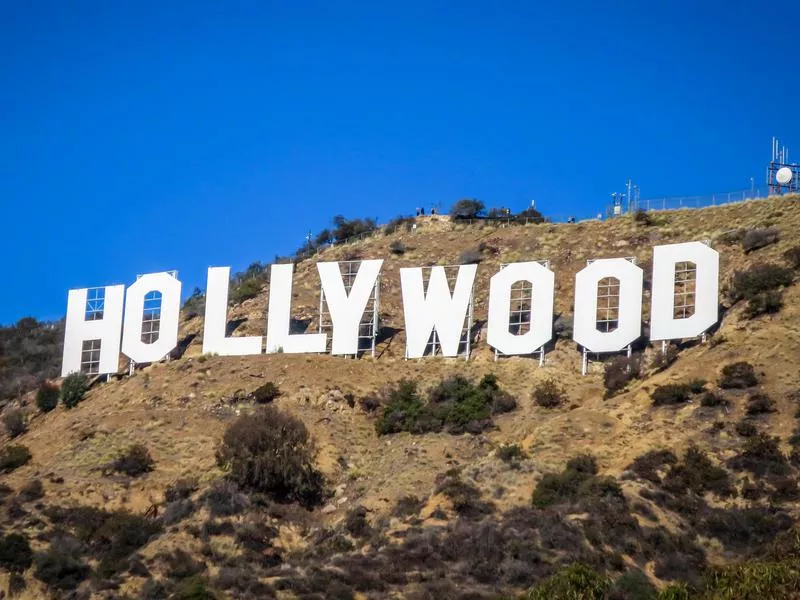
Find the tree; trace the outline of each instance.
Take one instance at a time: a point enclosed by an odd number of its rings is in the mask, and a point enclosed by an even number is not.
[[[268,405],[259,409],[251,415],[242,415],[227,428],[217,454],[217,461],[220,467],[229,471],[229,478],[243,487],[267,494],[279,501],[297,501],[306,506],[312,506],[320,502],[324,494],[324,478],[314,465],[315,449],[313,442],[303,422],[289,414]]]
[[[454,219],[472,219],[477,217],[484,210],[485,206],[480,200],[474,199],[461,199],[452,206],[450,210],[450,216]]]

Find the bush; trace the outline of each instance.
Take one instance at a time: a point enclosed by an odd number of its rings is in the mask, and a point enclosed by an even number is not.
[[[701,400],[701,406],[708,407],[712,407],[727,406],[729,403],[727,399],[720,393],[716,391],[707,391],[703,396]]]
[[[767,395],[761,392],[753,394],[749,397],[746,411],[748,415],[755,415],[775,412],[776,410],[775,405],[771,398]]]
[[[482,501],[480,490],[475,486],[460,479],[458,473],[447,474],[440,480],[435,492],[440,493],[449,499],[453,503],[453,508],[458,515],[467,518],[476,518],[492,512],[495,508],[492,504]]]
[[[600,574],[592,568],[581,563],[575,563],[567,567],[563,568],[534,586],[525,596],[525,600],[604,600],[611,587],[611,580],[606,576]]]
[[[39,388],[36,395],[36,402],[39,409],[43,412],[48,412],[56,408],[59,399],[60,391],[58,386],[48,382],[44,382]]]
[[[426,503],[419,498],[413,495],[409,495],[407,496],[403,496],[399,498],[392,514],[399,518],[411,516],[416,516]]]
[[[519,461],[523,460],[528,457],[520,445],[516,444],[506,444],[498,448],[496,452],[497,457],[505,463],[513,466],[517,465]]]
[[[748,299],[743,313],[746,318],[752,319],[765,314],[773,314],[779,312],[783,305],[782,298],[782,292],[771,290],[759,293]]]
[[[372,534],[372,529],[367,519],[367,509],[362,506],[358,506],[348,511],[345,519],[344,526],[347,532],[356,539],[362,539],[368,537]]]
[[[196,478],[181,478],[169,485],[164,492],[165,500],[168,502],[172,502],[187,499],[198,489],[198,482]]]
[[[7,571],[14,573],[24,572],[32,563],[33,554],[27,538],[19,534],[11,533],[0,539],[0,567]]]
[[[793,280],[793,269],[773,264],[760,264],[752,266],[744,271],[737,271],[734,275],[729,294],[731,302],[736,302],[743,299],[748,300],[757,296],[758,294],[790,285]]]
[[[778,228],[773,227],[748,230],[744,235],[742,242],[742,246],[745,252],[748,253],[778,242],[780,237]]]
[[[690,491],[699,496],[706,492],[711,492],[720,497],[728,497],[734,493],[729,474],[724,468],[715,466],[704,452],[694,446],[690,446],[685,453],[682,462],[672,465],[663,480],[663,488],[676,494],[684,494]]]
[[[566,400],[566,394],[564,388],[557,384],[554,379],[547,379],[536,386],[532,393],[532,398],[537,405],[546,408],[553,408],[558,406]]]
[[[658,472],[668,465],[675,465],[678,461],[674,453],[669,450],[651,450],[640,456],[627,468],[643,479],[656,483],[661,483],[661,478]]]
[[[658,596],[658,590],[641,570],[637,569],[633,569],[625,573],[616,580],[606,599],[609,600],[657,600]]]
[[[80,545],[74,538],[59,537],[53,539],[48,550],[35,557],[36,568],[34,573],[35,577],[50,587],[59,590],[73,590],[90,575],[91,569],[81,558]]]
[[[393,240],[389,246],[389,249],[392,254],[399,256],[403,255],[406,251],[406,247],[404,243],[400,240]]]
[[[572,458],[567,464],[563,472],[559,473],[545,473],[533,492],[532,501],[534,508],[543,508],[562,502],[570,502],[585,498],[605,498],[609,497],[622,498],[622,493],[619,486],[613,478],[597,476],[597,466],[593,455],[585,454]]]
[[[752,365],[744,361],[743,361],[724,366],[719,381],[719,386],[724,389],[742,389],[755,386],[758,382]]]
[[[3,415],[3,420],[4,426],[9,436],[13,439],[21,435],[27,431],[27,425],[22,411],[15,409],[9,409]]]
[[[31,453],[27,447],[22,445],[11,445],[0,449],[0,473],[8,473],[26,464],[32,457]]]
[[[407,231],[411,231],[416,220],[414,217],[410,217],[399,216],[390,220],[384,227],[384,233],[387,235],[403,230]]]
[[[163,529],[161,522],[156,519],[151,519],[122,510],[110,512],[86,506],[76,507],[48,507],[45,512],[52,522],[60,531],[67,527],[77,540],[65,537],[66,542],[75,547],[76,553],[88,550],[91,557],[99,561],[97,572],[102,577],[108,577],[127,570],[129,557]],[[69,555],[71,552],[61,552]],[[80,555],[74,554],[76,558]]]
[[[282,393],[276,384],[270,381],[258,387],[252,394],[254,401],[258,404],[266,404],[272,402],[279,397]]]
[[[479,200],[473,199],[463,199],[456,202],[451,208],[449,213],[452,219],[456,220],[465,219],[475,219],[485,208],[484,203]]]
[[[544,223],[545,219],[541,212],[531,206],[516,214],[515,219],[522,222]]]
[[[488,374],[476,385],[460,375],[447,378],[430,390],[427,404],[423,401],[414,382],[404,380],[384,392],[386,399],[382,414],[376,423],[376,429],[379,435],[407,431],[413,433],[438,432],[445,428],[451,433],[458,434],[465,432],[478,433],[490,426],[492,415],[513,410],[516,406],[515,399],[500,389],[495,376]]]
[[[240,304],[245,301],[256,297],[262,290],[264,286],[264,281],[258,278],[251,278],[243,281],[237,285],[232,286],[229,293],[229,304],[236,305]]]
[[[633,219],[636,224],[645,226],[649,226],[653,225],[653,220],[651,216],[647,211],[641,209],[637,209],[633,216]]]
[[[206,503],[212,516],[231,516],[242,513],[250,504],[249,500],[232,481],[216,481],[203,495],[203,499]]]
[[[150,472],[154,469],[155,463],[146,447],[142,444],[135,444],[119,455],[112,461],[111,465],[112,471],[119,472],[134,477]]]
[[[625,388],[630,381],[638,377],[641,373],[641,358],[638,356],[632,356],[629,358],[625,356],[618,356],[606,364],[604,370],[604,377],[605,397],[610,398]]]
[[[61,400],[65,407],[69,409],[75,407],[84,397],[89,388],[89,381],[87,375],[80,373],[72,373],[64,379],[60,392]]]
[[[216,591],[209,587],[203,578],[197,575],[185,579],[177,585],[175,593],[169,597],[178,600],[219,600],[220,598]]]
[[[313,506],[319,503],[324,495],[325,478],[314,466],[315,450],[313,442],[303,422],[298,419],[271,406],[264,406],[251,415],[241,416],[227,428],[217,454],[218,465],[227,470],[231,479],[241,486],[266,494],[279,501],[297,501],[306,506]]]
[[[479,264],[482,260],[482,253],[477,248],[473,248],[462,251],[459,255],[458,259],[458,263],[463,265],[468,264]]]
[[[18,498],[23,502],[28,502],[40,499],[45,496],[44,487],[40,479],[33,479],[26,484],[20,491]]]
[[[752,421],[747,419],[744,419],[736,424],[735,429],[738,434],[743,437],[750,437],[754,436],[758,434],[758,430],[756,426]]]
[[[651,396],[654,406],[659,406],[686,403],[690,399],[691,393],[691,388],[686,384],[667,384],[662,386],[658,386],[653,392]]]
[[[763,433],[747,438],[743,451],[739,454],[728,460],[728,467],[738,470],[744,470],[761,477],[768,475],[786,475],[790,470],[787,458],[780,450],[779,437],[771,437]]]
[[[800,269],[800,246],[793,246],[787,250],[783,253],[783,257],[789,264],[792,268],[796,270]]]

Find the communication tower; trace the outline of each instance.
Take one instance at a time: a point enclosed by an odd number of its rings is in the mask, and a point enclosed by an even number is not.
[[[778,138],[773,137],[772,142],[772,155],[767,172],[767,182],[770,195],[780,195],[790,193],[800,193],[800,165],[798,164],[789,162],[789,150],[784,146],[780,145]]]

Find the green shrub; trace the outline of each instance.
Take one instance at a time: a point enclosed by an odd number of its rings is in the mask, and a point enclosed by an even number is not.
[[[268,405],[258,409],[254,414],[241,416],[228,427],[224,434],[222,442],[217,451],[217,461],[220,467],[228,471],[231,479],[239,485],[268,495],[279,501],[296,501],[306,506],[313,506],[319,503],[324,495],[325,480],[314,464],[315,446],[303,422],[289,414]]]
[[[231,288],[229,295],[229,304],[234,305],[238,305],[245,301],[256,297],[262,290],[265,282],[260,278],[251,278],[245,280]]]
[[[67,409],[74,408],[83,399],[89,388],[89,381],[87,375],[80,373],[72,373],[65,378],[62,384],[60,395],[62,403]]]
[[[119,454],[111,463],[111,469],[116,472],[122,473],[132,477],[138,476],[153,471],[155,463],[147,448],[142,444],[134,444],[126,450]]]
[[[174,594],[170,597],[176,600],[219,600],[221,597],[214,589],[210,588],[203,578],[199,574],[185,579],[179,583]]]
[[[512,410],[517,406],[514,398],[500,389],[495,376],[488,374],[476,385],[462,376],[458,375],[445,379],[428,392],[428,401],[424,402],[417,390],[416,383],[404,380],[384,392],[385,399],[383,411],[376,424],[376,430],[380,435],[407,431],[413,433],[438,432],[445,428],[451,433],[456,434],[465,432],[478,433],[490,426],[492,415]]]
[[[752,266],[744,271],[737,271],[734,275],[729,294],[731,302],[736,302],[743,299],[748,300],[755,297],[759,294],[791,285],[793,278],[793,269],[773,264],[761,264]]]
[[[547,379],[536,386],[532,393],[533,400],[539,406],[546,408],[554,408],[563,403],[566,399],[566,394],[564,388],[557,383],[554,379]]]
[[[742,389],[755,386],[758,383],[753,366],[750,363],[743,361],[724,366],[719,381],[719,386],[724,389]]]
[[[282,393],[276,384],[270,381],[257,388],[252,394],[254,401],[258,404],[266,404],[271,402],[278,398]]]
[[[776,227],[768,227],[749,230],[744,234],[742,241],[742,246],[745,252],[748,253],[778,242],[780,238],[779,231]]]
[[[10,409],[5,412],[2,419],[6,430],[9,436],[13,439],[21,435],[27,431],[27,425],[23,412],[17,409]]]
[[[686,403],[691,398],[691,388],[686,384],[667,384],[658,387],[653,391],[651,397],[655,406],[659,406]]]
[[[31,453],[27,447],[22,445],[10,445],[0,449],[0,473],[8,473],[26,464],[32,457]]]
[[[704,598],[715,599],[720,598],[742,600],[760,600],[796,597],[797,592],[800,588],[800,570],[796,564],[788,561],[775,562],[748,561],[744,563],[712,569],[706,576]]]
[[[21,572],[26,570],[32,563],[33,557],[33,553],[27,538],[19,534],[11,533],[0,539],[0,567],[10,572]]]
[[[58,386],[48,382],[44,382],[39,388],[36,395],[36,402],[39,409],[43,412],[48,412],[56,408],[59,399],[60,391]]]
[[[575,563],[567,567],[563,568],[534,586],[525,596],[525,600],[604,600],[611,587],[611,580],[606,576],[599,573],[587,565],[580,563]]]
[[[620,576],[614,583],[612,588],[607,596],[607,600],[657,600],[658,596],[658,590],[641,570],[637,569],[633,569]]]

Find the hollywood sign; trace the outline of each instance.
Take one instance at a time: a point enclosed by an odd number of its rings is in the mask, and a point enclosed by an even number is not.
[[[141,275],[134,284],[69,290],[62,375],[83,370],[99,374],[117,373],[120,351],[134,363],[152,363],[166,358],[177,346],[182,283],[170,272]],[[718,321],[719,254],[703,242],[654,246],[653,255],[650,334],[651,341],[689,338],[701,335]],[[587,352],[598,353],[623,351],[641,336],[643,269],[625,258],[595,259],[575,275],[573,339]],[[486,343],[503,355],[530,355],[540,350],[553,338],[554,272],[539,262],[510,263],[490,278]],[[226,334],[230,267],[208,268],[202,352],[233,356],[273,353],[326,353],[329,333],[291,333],[293,264],[271,265],[265,342],[264,336],[231,337]],[[477,265],[460,265],[452,287],[444,267],[430,267],[426,287],[422,268],[400,268],[400,278],[406,334],[406,358],[422,358],[434,333],[442,356],[457,356],[471,309]],[[383,260],[362,260],[350,285],[345,286],[338,262],[320,262],[316,264],[331,324],[330,352],[335,355],[357,355],[359,350],[359,331],[369,299],[377,297]],[[598,283],[610,277],[618,281],[616,325],[611,332],[598,329]],[[517,282],[528,282],[534,303],[526,313],[526,333],[514,333],[510,325],[511,289]],[[676,266],[689,264],[694,275],[691,316],[676,316]],[[155,336],[148,314],[158,317]],[[157,309],[147,308],[154,297],[160,301]]]

